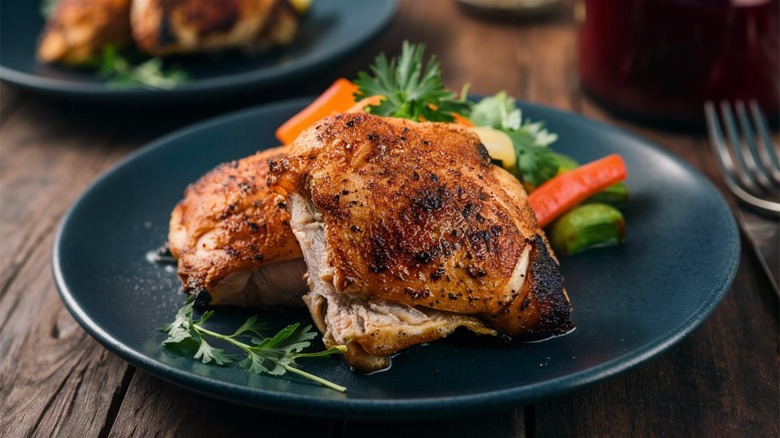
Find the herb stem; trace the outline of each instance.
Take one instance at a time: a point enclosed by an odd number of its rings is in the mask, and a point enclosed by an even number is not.
[[[346,352],[346,346],[338,345],[339,346],[331,347],[330,349],[317,352],[307,353],[298,353],[296,357],[319,357],[328,356],[332,354],[338,353],[342,353],[342,354]]]
[[[247,352],[251,349],[245,344],[230,337],[207,329],[199,325],[193,324],[193,328],[200,333],[219,339],[232,344],[238,347]]]
[[[309,379],[329,388],[341,392],[346,392],[346,387],[340,385],[286,364],[281,365],[288,371],[295,373],[305,378]],[[192,327],[200,334],[207,335],[224,341],[238,347],[248,353],[252,350],[245,344],[230,337],[207,329],[199,325],[193,324]],[[331,354],[336,351],[343,352],[344,347],[340,346],[320,352],[310,353],[299,353],[295,357],[319,357]]]
[[[346,392],[346,387],[336,384],[327,380],[314,375],[299,369],[285,364],[283,365],[286,370],[297,374],[305,378],[312,380],[321,384],[329,388],[343,393]]]

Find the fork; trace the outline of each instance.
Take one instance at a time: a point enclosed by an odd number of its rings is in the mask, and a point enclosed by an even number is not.
[[[739,199],[757,209],[776,215],[780,215],[780,162],[777,151],[770,138],[766,121],[755,99],[748,103],[752,117],[749,116],[743,101],[737,101],[733,106],[736,112],[741,134],[738,130],[731,104],[723,101],[720,106],[722,119],[726,132],[725,136],[714,104],[709,101],[704,105],[708,130],[717,164],[727,186]]]

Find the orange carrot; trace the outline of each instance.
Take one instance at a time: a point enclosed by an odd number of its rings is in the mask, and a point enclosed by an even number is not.
[[[455,123],[458,124],[469,127],[473,127],[474,123],[470,120],[464,116],[457,113],[452,113],[454,120]]]
[[[613,184],[624,180],[627,176],[627,170],[621,156],[613,154],[556,176],[542,184],[529,194],[528,199],[529,204],[536,215],[539,226],[543,227],[571,208],[589,197]]]
[[[347,79],[341,78],[333,83],[329,88],[312,103],[283,124],[276,131],[276,137],[284,144],[289,144],[293,142],[301,132],[319,120],[333,113],[343,112],[349,109],[355,105],[353,94],[357,91],[357,86]]]
[[[365,107],[370,105],[371,106],[376,106],[380,104],[384,96],[380,95],[373,95],[375,96],[370,96],[362,99],[349,109],[344,112],[349,113],[354,113],[363,112]]]

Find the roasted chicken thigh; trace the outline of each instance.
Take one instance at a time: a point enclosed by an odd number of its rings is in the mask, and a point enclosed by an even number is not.
[[[211,52],[237,48],[249,52],[259,52],[272,47],[289,44],[296,35],[301,17],[288,0],[59,0],[55,6],[39,43],[38,58],[44,62],[58,62],[68,64],[83,64],[91,60],[108,46],[123,46],[133,42],[139,50],[154,56]]]
[[[38,49],[38,58],[45,62],[60,62],[68,64],[80,64],[86,62],[99,53],[107,45],[123,45],[129,42],[131,38],[129,14],[132,0],[59,0],[53,10],[40,41]]]
[[[301,297],[307,290],[304,276],[306,269],[299,246],[290,227],[290,218],[284,198],[267,188],[268,159],[278,160],[284,157],[284,149],[277,148],[264,151],[243,159],[222,164],[205,175],[186,189],[184,197],[173,210],[170,220],[168,245],[173,256],[178,259],[178,273],[186,292],[198,296],[203,304],[254,306],[289,305],[303,305]]]
[[[537,225],[520,182],[505,171],[492,163],[478,137],[467,129],[453,124],[425,123],[361,114],[342,114],[323,119],[299,135],[286,158],[271,162],[270,187],[287,197],[293,231],[300,244],[308,267],[309,292],[304,298],[327,346],[347,344],[347,361],[364,372],[387,366],[388,356],[414,344],[445,337],[461,325],[479,334],[503,333],[530,340],[562,334],[572,329],[570,304],[557,265],[542,230]]]
[[[140,50],[155,56],[214,51],[229,48],[241,48],[251,51],[259,51],[274,46],[290,43],[297,32],[299,17],[287,0],[133,0],[131,19],[133,36]]]

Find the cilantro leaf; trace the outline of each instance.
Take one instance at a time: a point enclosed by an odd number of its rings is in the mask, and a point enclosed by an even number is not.
[[[295,360],[302,357],[321,357],[345,352],[346,348],[342,346],[333,347],[323,351],[303,353],[317,335],[309,325],[300,330],[300,325],[296,323],[286,327],[271,337],[264,337],[261,333],[265,330],[265,326],[256,315],[249,318],[231,335],[222,334],[208,329],[203,325],[216,313],[212,310],[203,313],[197,321],[193,319],[195,300],[191,296],[183,307],[179,309],[173,322],[164,327],[162,331],[168,333],[168,337],[161,343],[165,346],[182,353],[187,352],[205,364],[227,365],[234,361],[234,356],[223,349],[213,346],[204,339],[209,337],[225,343],[244,352],[247,356],[239,362],[239,366],[252,373],[280,376],[289,371],[333,389],[343,392],[346,388],[306,372],[297,367]],[[250,337],[248,344],[238,339]]]
[[[527,119],[523,119],[522,112],[515,104],[515,100],[502,91],[491,97],[484,98],[475,104],[470,115],[471,121],[478,126],[486,126],[503,131],[512,139],[517,158],[519,175],[515,175],[527,186],[535,187],[556,175],[558,171],[558,162],[554,153],[547,147],[558,139],[557,135],[548,131],[542,122],[532,122]]]
[[[119,88],[134,87],[143,87],[157,89],[171,89],[188,80],[188,75],[182,70],[175,66],[165,67],[161,59],[157,58],[152,58],[140,63],[133,63],[119,52],[116,46],[110,45],[104,47],[100,54],[93,62],[98,71],[98,75],[107,80],[109,85]]]
[[[379,54],[370,68],[370,74],[364,71],[359,72],[357,78],[354,82],[358,87],[357,100],[371,96],[380,95],[384,97],[379,104],[369,106],[369,113],[381,116],[401,117],[417,121],[423,120],[430,121],[450,122],[454,120],[453,113],[466,114],[470,111],[471,102],[455,98],[455,94],[445,88],[441,80],[440,66],[434,55],[425,64],[423,60],[425,46],[421,44],[415,45],[404,40],[400,56],[389,61],[384,53]]]
[[[301,330],[298,330],[299,324],[297,323],[283,329],[271,338],[265,338],[257,345],[249,349],[257,358],[253,357],[253,363],[259,359],[263,359],[263,367],[268,373],[276,375],[282,374],[286,371],[285,366],[293,364],[297,357],[296,353],[299,353],[311,344],[309,341],[315,337],[316,333],[310,331],[310,325]]]
[[[200,341],[200,346],[194,356],[195,359],[200,359],[205,365],[213,361],[218,365],[222,365],[230,363],[233,361],[229,355],[222,349],[211,346],[208,342],[201,338]]]
[[[194,335],[192,328],[192,316],[194,300],[189,300],[183,307],[179,309],[173,322],[169,324],[162,329],[163,332],[168,333],[168,337],[163,342],[163,344],[176,344],[188,339],[192,339]]]
[[[237,337],[246,334],[250,334],[255,336],[255,337],[262,336],[261,333],[267,328],[265,324],[259,321],[257,315],[253,315],[245,321],[243,325],[238,328],[230,337]]]

